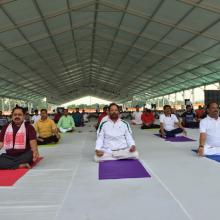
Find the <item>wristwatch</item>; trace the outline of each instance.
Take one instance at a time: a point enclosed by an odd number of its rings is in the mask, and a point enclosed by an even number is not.
[[[199,145],[199,148],[204,148],[204,146],[203,145]]]

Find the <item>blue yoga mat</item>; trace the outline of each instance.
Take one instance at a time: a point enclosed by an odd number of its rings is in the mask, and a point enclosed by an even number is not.
[[[150,177],[150,175],[143,166],[140,162],[139,160],[125,159],[126,160],[122,160],[104,161],[99,163],[99,178],[100,180],[105,179],[114,179],[133,178],[143,178]]]
[[[220,162],[220,155],[206,155],[205,157],[215,161]],[[191,150],[196,153],[197,153],[197,150]]]

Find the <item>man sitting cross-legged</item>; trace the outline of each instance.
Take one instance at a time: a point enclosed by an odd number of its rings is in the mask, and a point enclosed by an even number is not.
[[[131,123],[134,125],[141,125],[142,124],[141,115],[142,117],[142,112],[140,110],[140,106],[138,105],[136,105],[136,111],[133,112],[132,116],[133,120],[131,120]]]
[[[7,152],[0,155],[0,169],[13,169],[25,167],[29,168],[31,163],[37,160],[39,156],[36,138],[36,133],[32,125],[24,122],[25,114],[25,110],[21,107],[15,107],[12,111],[12,122],[4,126],[0,134],[0,149],[3,148]]]
[[[41,109],[41,119],[38,120],[35,124],[35,128],[38,135],[37,141],[38,143],[38,145],[43,145],[51,143],[56,143],[59,141],[60,137],[58,130],[53,120],[49,119],[48,117],[47,110],[45,109]]]
[[[160,128],[160,125],[154,124],[155,119],[154,116],[153,112],[149,109],[145,108],[142,115],[141,116],[142,124],[141,129],[159,128]]]
[[[206,118],[202,119],[200,122],[200,135],[198,153],[200,156],[207,155],[213,155],[215,154],[220,155],[220,124],[219,109],[217,104],[213,102],[207,105],[207,110],[208,114]]]
[[[74,120],[75,124],[76,127],[80,127],[84,126],[83,114],[79,112],[79,108],[76,108],[76,112],[73,113],[72,116]]]
[[[58,125],[57,125],[60,132],[63,133],[69,132],[73,132],[73,131],[75,128],[75,124],[73,119],[72,116],[68,115],[68,109],[64,109],[64,114],[59,120]]]
[[[105,160],[113,160],[131,158],[138,158],[138,153],[135,146],[135,143],[132,137],[132,133],[129,124],[119,118],[119,108],[117,104],[113,103],[109,105],[109,116],[107,120],[100,124],[100,125],[97,132],[97,137],[95,155],[95,161],[97,162]]]
[[[163,109],[164,109],[164,114],[160,115],[160,133],[162,137],[175,137],[175,135],[183,132],[185,135],[187,134],[185,130],[180,123],[177,118],[176,115],[172,114],[171,113],[171,106],[169,105],[165,105]]]
[[[195,121],[196,116],[193,110],[191,105],[187,105],[186,107],[186,111],[182,114],[182,123],[183,127],[190,128],[198,128],[199,126],[199,122],[197,121]]]

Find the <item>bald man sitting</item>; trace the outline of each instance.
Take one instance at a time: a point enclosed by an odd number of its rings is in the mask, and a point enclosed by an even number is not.
[[[138,159],[138,153],[136,149],[135,144],[129,124],[119,118],[119,108],[117,104],[113,103],[109,105],[109,116],[107,120],[100,124],[100,125],[97,132],[97,137],[95,155],[95,161],[98,162],[106,160],[110,160],[127,159],[129,158],[134,159]]]
[[[199,142],[200,144],[198,149],[198,153],[200,156],[209,155],[220,155],[220,124],[219,109],[217,104],[215,103],[211,103],[207,105],[207,110],[208,114],[206,118],[205,118],[200,121],[200,138]]]

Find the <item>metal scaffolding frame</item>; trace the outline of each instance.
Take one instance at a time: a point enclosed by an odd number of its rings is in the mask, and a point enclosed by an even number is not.
[[[137,95],[149,99],[213,83],[220,81],[219,67],[220,63],[219,57],[220,41],[220,2],[213,5],[207,1],[171,0],[57,0],[50,1],[37,0],[2,0],[0,6],[0,95],[17,99],[31,100],[40,100],[45,97],[50,103],[61,104],[88,95],[96,96],[105,99],[123,102],[130,100]]]

